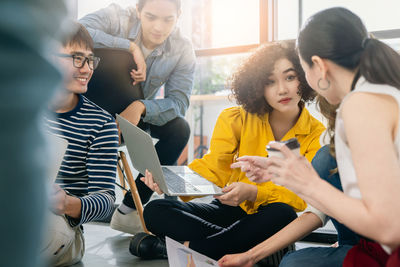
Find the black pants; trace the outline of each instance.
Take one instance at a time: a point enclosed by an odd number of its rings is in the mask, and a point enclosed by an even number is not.
[[[160,199],[149,202],[144,209],[144,217],[146,225],[149,231],[161,237],[167,236],[178,241],[190,241],[190,248],[214,259],[217,260],[226,254],[244,252],[273,235],[288,224],[297,217],[293,208],[286,204],[282,203],[274,203],[260,207],[257,213],[248,215],[239,207],[234,207],[222,204],[219,200],[214,200],[208,204],[204,203],[192,202],[185,203],[180,201],[174,201],[166,199]]]
[[[159,139],[159,140],[155,146],[161,165],[175,165],[179,157],[187,143],[190,132],[189,126],[186,120],[180,117],[178,117],[161,126],[157,126],[141,122],[137,125],[144,130],[149,130],[152,137]],[[140,173],[135,181],[141,200],[143,204],[147,203],[154,192],[146,186],[139,178],[144,176]],[[131,208],[135,208],[135,207],[131,193],[126,193],[122,203]]]

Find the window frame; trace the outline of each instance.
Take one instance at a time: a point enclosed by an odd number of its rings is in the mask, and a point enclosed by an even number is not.
[[[273,41],[277,40],[278,24],[277,25],[278,13],[278,0],[259,0],[259,26],[260,24],[259,38],[260,42],[258,43],[245,45],[225,47],[216,48],[198,49],[194,50],[197,57],[204,57],[234,54],[250,52],[262,44]],[[390,29],[386,30],[374,31],[370,32],[373,36],[379,39],[389,39],[400,38],[400,29]],[[298,30],[300,30],[303,22],[303,0],[298,0]]]
[[[196,56],[199,57],[217,56],[222,55],[244,53],[248,52],[258,47],[259,45],[275,40],[276,24],[276,16],[277,0],[259,0],[259,24],[260,28],[259,33],[259,43],[244,45],[217,48],[197,49],[195,51]]]

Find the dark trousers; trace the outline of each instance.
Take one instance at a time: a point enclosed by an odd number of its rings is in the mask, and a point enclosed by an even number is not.
[[[192,202],[185,203],[180,201],[174,201],[166,199],[159,199],[151,201],[147,204],[144,210],[144,217],[146,225],[149,231],[161,237],[167,236],[178,241],[190,241],[190,248],[191,248],[216,260],[229,253],[238,253],[246,251],[274,234],[284,227],[297,217],[293,208],[286,204],[282,203],[274,203],[260,207],[257,213],[248,215],[239,207],[234,207],[222,204],[219,200],[214,200],[208,204],[204,203]]]
[[[161,165],[175,165],[182,151],[186,145],[189,138],[190,130],[188,123],[184,118],[178,117],[161,126],[157,126],[145,123],[141,121],[138,126],[144,130],[149,130],[152,137],[159,139],[159,140],[155,146]],[[143,204],[147,203],[154,192],[146,186],[139,178],[144,176],[140,173],[135,181],[141,200]],[[135,208],[131,193],[126,193],[122,203],[131,208]]]

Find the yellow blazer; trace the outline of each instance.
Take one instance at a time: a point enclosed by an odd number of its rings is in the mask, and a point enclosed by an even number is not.
[[[257,197],[255,203],[247,200],[240,204],[240,207],[248,214],[256,213],[260,205],[266,205],[270,203],[279,202],[285,203],[291,206],[297,211],[301,211],[305,209],[306,203],[299,197],[291,191],[283,187],[270,182],[259,184],[250,181],[240,169],[231,169],[230,165],[236,157],[247,155],[267,156],[266,145],[275,139],[266,114],[262,117],[247,112],[241,107],[233,107],[224,110],[219,116],[214,129],[208,153],[202,159],[196,159],[188,166],[193,170],[218,186],[223,187],[235,182],[242,182],[257,185],[258,189]],[[301,152],[310,162],[320,147],[320,143],[319,139],[321,134],[325,129],[322,123],[310,115],[307,109],[303,108],[298,120],[294,126],[286,133],[282,140],[287,140],[296,136],[300,144],[300,154]],[[185,202],[193,198],[187,197],[181,197]]]

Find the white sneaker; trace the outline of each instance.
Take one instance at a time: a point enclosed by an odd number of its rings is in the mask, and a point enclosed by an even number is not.
[[[112,229],[127,233],[134,235],[139,232],[144,232],[142,224],[139,216],[137,211],[136,210],[128,214],[123,214],[118,211],[118,209],[116,209],[113,214],[112,218],[111,219],[110,226]]]

